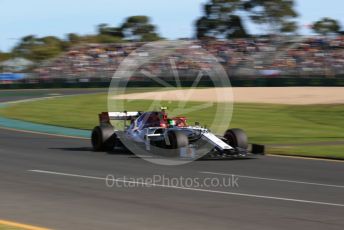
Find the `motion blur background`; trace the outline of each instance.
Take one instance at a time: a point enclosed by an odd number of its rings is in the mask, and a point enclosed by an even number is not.
[[[1,0],[0,5],[2,11],[0,23],[1,32],[0,43],[0,88],[69,87],[80,86],[84,87],[107,86],[120,63],[130,52],[147,42],[165,39],[190,40],[195,47],[202,47],[215,56],[226,70],[234,86],[337,85],[344,85],[344,29],[341,24],[343,20],[341,12],[343,4],[341,0],[321,1],[267,0],[230,0],[178,1],[168,2],[154,0],[146,1],[108,1],[104,0],[95,2],[85,1],[66,1],[50,2],[37,0],[24,2]],[[190,64],[176,58],[176,64],[182,78],[192,81],[197,72]],[[151,65],[150,69],[159,72],[160,76],[168,77],[166,63],[162,62]],[[151,84],[144,76],[135,76],[136,85]],[[207,60],[200,64],[206,65]]]

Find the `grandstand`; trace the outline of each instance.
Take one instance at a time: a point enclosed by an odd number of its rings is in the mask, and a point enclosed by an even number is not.
[[[230,76],[234,78],[247,77],[264,77],[303,76],[301,77],[314,76],[337,77],[344,74],[344,36],[337,37],[297,37],[293,39],[281,37],[263,38],[236,39],[223,41],[221,40],[191,41],[193,45],[200,46],[216,57],[226,70]],[[144,43],[118,43],[114,44],[88,44],[71,48],[69,51],[58,57],[45,63],[33,70],[33,76],[40,79],[51,78],[80,78],[84,79],[99,78],[107,79],[111,77],[116,70],[123,59],[134,50],[141,46]],[[177,58],[177,67],[185,76],[191,73],[193,68],[188,68],[187,64]],[[158,67],[162,72],[165,65],[163,61],[155,67]]]

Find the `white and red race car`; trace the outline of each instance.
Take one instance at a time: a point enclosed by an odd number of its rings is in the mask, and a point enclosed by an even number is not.
[[[185,153],[192,153],[191,157],[199,158],[200,154],[204,157],[242,157],[248,155],[248,138],[244,131],[240,129],[228,129],[223,136],[218,136],[213,134],[206,128],[199,126],[196,122],[195,126],[188,125],[185,117],[175,117],[169,118],[163,107],[161,111],[141,112],[102,112],[99,116],[100,125],[93,128],[91,139],[94,151],[117,151],[123,147],[131,151],[135,151],[133,146],[139,147],[147,152],[154,152],[158,154],[165,151],[174,156],[177,152],[181,156]],[[124,122],[123,130],[119,130],[110,122],[113,120],[120,120]]]

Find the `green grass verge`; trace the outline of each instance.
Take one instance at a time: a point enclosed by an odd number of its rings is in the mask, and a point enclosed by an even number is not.
[[[342,145],[325,145],[303,146],[295,146],[277,147],[273,147],[267,149],[270,154],[285,155],[298,156],[311,157],[335,159],[344,159],[344,144]]]
[[[269,153],[286,154],[293,154],[309,156],[331,156],[340,158],[344,158],[344,145],[323,146],[321,142],[339,142],[344,140],[344,105],[283,105],[239,103],[234,105],[234,110],[232,122],[229,126],[243,128],[248,134],[250,138],[250,142],[266,144],[285,144],[314,143],[317,145],[285,147],[279,147],[269,148]],[[107,111],[107,94],[93,94],[51,99],[15,104],[0,110],[0,115],[7,117],[40,123],[56,125],[75,128],[88,129],[92,129],[98,122],[97,114],[101,111]],[[209,108],[186,114],[190,122],[198,120],[203,124],[210,124],[213,119],[213,114],[215,113],[216,105]],[[136,100],[134,101],[126,102],[126,109],[131,111],[142,110],[146,110],[152,101],[142,100]],[[161,102],[172,109],[177,106],[177,102]],[[204,103],[196,102],[188,102],[186,107],[199,105]]]

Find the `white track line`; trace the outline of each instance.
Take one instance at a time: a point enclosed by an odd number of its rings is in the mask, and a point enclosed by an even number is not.
[[[251,197],[255,198],[268,199],[285,201],[314,204],[332,206],[340,207],[344,207],[344,204],[335,203],[331,203],[316,201],[296,199],[280,197],[268,196],[251,194],[231,192],[214,190],[211,190],[195,188],[188,187],[174,186],[160,184],[148,183],[119,179],[115,179],[111,181],[133,184],[159,187],[177,189],[194,191],[211,193],[231,195],[246,197]],[[52,171],[40,170],[36,170],[38,169],[34,170],[29,170],[27,171],[38,173],[55,175],[72,177],[90,179],[101,180],[105,181],[108,179],[101,177],[91,176],[75,174],[65,173]]]
[[[3,102],[3,104],[15,104],[27,102],[31,102],[43,100],[47,99],[51,99],[70,96],[75,96],[73,95],[54,95],[56,96],[52,96],[36,97],[27,99],[17,100],[13,101]]]
[[[337,185],[329,184],[317,183],[301,181],[293,180],[289,180],[272,178],[260,177],[243,175],[235,174],[220,173],[214,172],[201,171],[200,173],[205,174],[217,175],[226,176],[230,176],[234,175],[238,177],[251,179],[264,180],[274,181],[281,182],[292,183],[301,184],[318,186],[331,187],[340,188],[344,188],[344,185]]]
[[[51,136],[67,138],[76,139],[89,140],[90,138],[78,136],[70,136],[61,134],[47,133],[37,131],[25,130],[24,130],[13,128],[4,127],[0,126],[0,129],[12,131],[17,132],[24,133],[39,134],[37,135]]]

